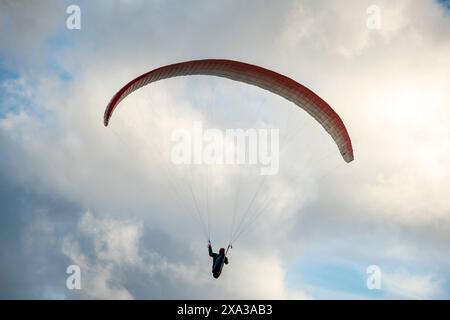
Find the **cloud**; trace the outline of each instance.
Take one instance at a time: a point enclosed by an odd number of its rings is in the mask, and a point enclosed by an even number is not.
[[[139,264],[139,259],[137,243],[139,233],[139,226],[135,226],[121,221],[107,220],[97,221],[90,212],[86,212],[81,218],[78,227],[79,236],[75,237],[70,235],[64,238],[62,246],[62,251],[72,262],[80,267],[82,278],[82,286],[83,292],[82,296],[92,298],[104,299],[108,298],[115,299],[131,299],[132,296],[129,291],[120,284],[116,279],[116,273],[115,269],[120,268],[124,265],[134,265]],[[91,257],[87,255],[78,241],[81,238],[87,240],[93,252]]]
[[[189,258],[185,260],[171,258],[166,254],[167,244],[153,242],[152,247],[142,240],[145,230],[140,224],[124,220],[97,218],[90,212],[86,212],[80,218],[77,228],[64,238],[62,244],[62,253],[69,258],[70,262],[80,267],[82,288],[80,292],[76,292],[76,297],[104,299],[161,298],[211,298],[211,293],[230,298],[252,298],[257,292],[257,298],[296,299],[310,298],[306,294],[299,291],[287,290],[284,285],[284,272],[278,259],[269,257],[263,259],[251,252],[246,253],[248,259],[230,256],[230,266],[225,268],[221,283],[210,276],[210,260],[205,249],[200,252],[189,247]],[[143,293],[134,286],[130,286],[138,281],[144,289]],[[163,292],[169,288],[170,292]],[[192,288],[197,288],[194,293]],[[242,284],[236,287],[236,283]],[[205,291],[205,287],[211,288]]]
[[[410,274],[403,272],[389,274],[383,273],[383,286],[390,296],[398,298],[411,299],[435,299],[443,296],[443,281],[434,275],[420,275]]]
[[[286,280],[288,267],[310,247],[324,256],[359,265],[388,264],[392,272],[386,276],[389,297],[429,298],[449,296],[442,288],[447,276],[450,207],[446,194],[449,176],[450,144],[448,107],[449,27],[448,11],[436,2],[380,1],[382,29],[368,31],[366,24],[368,2],[331,4],[314,1],[273,3],[245,2],[202,3],[193,1],[188,8],[163,2],[82,3],[82,30],[74,34],[63,27],[66,14],[62,5],[40,10],[38,3],[21,4],[2,2],[1,18],[14,32],[0,34],[1,43],[13,44],[0,50],[2,69],[15,72],[0,77],[0,134],[3,226],[15,225],[17,236],[5,229],[1,256],[8,256],[9,246],[15,249],[9,260],[2,260],[2,279],[10,279],[1,296],[117,298],[312,298],[323,288],[313,289],[304,278],[300,288]],[[177,127],[188,127],[197,119],[221,128],[237,125],[278,126],[295,137],[281,160],[280,174],[267,181],[254,205],[265,212],[239,241],[230,258],[232,263],[217,283],[209,275],[210,262],[205,252],[186,176],[199,196],[205,189],[205,171],[176,169],[164,158],[170,150],[170,131]],[[134,76],[154,67],[176,61],[206,57],[232,58],[262,65],[291,76],[315,90],[339,112],[352,135],[356,160],[347,166],[334,156],[336,149],[327,136],[292,105],[258,89],[217,79],[176,79],[156,84],[127,98],[117,111],[110,128],[103,128],[102,115],[106,102],[120,86]],[[227,240],[230,215],[233,209],[239,170],[218,170],[210,182],[215,245]],[[85,286],[81,293],[67,292],[63,285],[67,263],[78,263],[86,273]],[[41,273],[39,282],[21,278],[12,266],[21,264],[27,273],[27,261],[44,270],[48,264],[33,256],[33,251],[55,262],[50,271]],[[248,175],[243,178],[238,206],[243,211],[260,181]],[[350,297],[359,295],[344,286],[326,294]],[[402,267],[412,263],[419,269],[403,275]],[[208,105],[214,107],[212,116],[208,116]],[[69,78],[61,77],[62,71],[71,73]]]
[[[37,1],[19,2],[11,0],[4,0],[0,5],[1,9],[0,14],[0,42],[7,45],[0,46],[0,57],[13,64],[18,70],[25,71],[22,64],[24,60],[35,66],[40,64],[45,57],[49,52],[48,48],[49,40],[56,35],[59,29],[65,27],[65,8],[63,3],[55,3],[51,1]]]

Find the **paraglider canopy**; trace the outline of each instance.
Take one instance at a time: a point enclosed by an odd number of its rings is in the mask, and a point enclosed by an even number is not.
[[[182,62],[168,65],[157,68],[141,75],[132,80],[122,87],[112,98],[106,108],[104,115],[104,125],[108,126],[114,111],[123,99],[133,92],[146,85],[161,80],[180,76],[201,75],[220,77],[253,85],[274,93],[286,99],[309,114],[331,137],[337,146],[341,155],[345,162],[351,162],[354,158],[351,140],[344,123],[336,112],[331,108],[329,104],[308,88],[288,77],[273,71],[254,65],[238,61],[219,59],[206,59]],[[239,210],[238,205],[239,194],[241,190],[240,185],[242,180],[239,176],[234,202],[230,237],[227,249],[220,249],[220,253],[226,256],[234,243],[262,213],[266,211],[268,207],[266,202],[255,208],[255,200],[260,192],[266,175],[259,182],[256,189],[248,199],[248,204],[243,210]],[[207,239],[210,239],[210,227],[209,186],[209,165],[206,170],[206,186],[205,191],[206,197],[205,205],[203,209],[201,203],[197,198],[195,188],[187,178],[188,186],[187,193],[192,199],[193,207]],[[173,183],[173,188],[177,194],[184,194],[183,190],[179,190],[178,183]],[[243,211],[239,220],[237,219],[239,211]],[[295,126],[293,130],[298,132],[299,128]],[[191,171],[189,175],[193,181],[193,175]],[[171,178],[166,180],[170,182]]]
[[[354,158],[351,140],[343,122],[337,113],[321,98],[309,89],[292,79],[276,72],[254,65],[232,60],[216,59],[203,59],[184,62],[163,66],[145,73],[129,82],[118,91],[113,97],[107,107],[104,114],[104,125],[108,126],[111,117],[113,112],[120,102],[127,96],[136,90],[150,83],[164,79],[180,76],[197,75],[207,75],[227,78],[232,80],[244,82],[248,84],[254,85],[279,95],[292,102],[304,110],[314,118],[328,133],[333,139],[338,147],[343,159],[347,162],[351,162]]]

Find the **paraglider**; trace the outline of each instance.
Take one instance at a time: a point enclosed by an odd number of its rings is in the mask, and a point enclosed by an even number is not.
[[[220,275],[222,271],[224,264],[228,264],[229,262],[228,258],[226,254],[225,248],[221,248],[219,249],[219,253],[214,253],[212,249],[211,243],[212,242],[208,241],[208,246],[209,256],[214,259],[213,260],[212,267],[212,271],[213,277],[217,279]]]
[[[104,125],[108,126],[114,111],[123,99],[140,88],[156,81],[180,76],[203,75],[220,77],[253,85],[269,91],[282,97],[292,102],[297,106],[305,111],[322,126],[335,142],[342,157],[345,162],[351,162],[354,158],[351,140],[344,123],[336,112],[321,98],[309,89],[292,79],[276,72],[254,65],[238,61],[219,59],[203,59],[176,63],[160,67],[143,74],[132,80],[115,93],[106,108],[104,115]],[[227,250],[223,248],[217,254],[212,251],[211,243],[208,242],[209,256],[213,258],[213,264],[212,271],[214,278],[219,278],[224,264],[228,264],[227,254],[233,243],[243,233],[240,228],[245,225],[241,222],[236,224],[238,230],[231,230],[229,244]],[[201,217],[198,206],[192,187],[189,188],[199,217]],[[243,215],[247,214],[261,186],[260,184],[258,190],[253,197],[251,203]],[[233,216],[233,227],[235,225]]]

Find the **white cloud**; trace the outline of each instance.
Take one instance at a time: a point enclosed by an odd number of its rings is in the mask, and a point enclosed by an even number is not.
[[[388,297],[408,299],[435,299],[441,297],[443,294],[443,280],[433,275],[420,275],[403,272],[397,272],[395,273],[383,273],[382,278],[382,282],[383,290],[387,291]]]
[[[193,287],[197,290],[194,297],[205,298],[224,297],[238,299],[253,298],[270,299],[307,299],[311,297],[302,292],[285,289],[284,271],[278,258],[267,256],[261,257],[258,253],[250,252],[230,256],[230,264],[226,266],[220,280],[213,279],[210,273],[211,262],[206,250],[190,249],[196,258],[178,262],[172,261],[154,250],[165,245],[154,243],[153,248],[140,240],[143,230],[140,224],[114,219],[99,219],[94,217],[92,213],[86,212],[80,219],[77,232],[67,235],[64,239],[62,247],[63,253],[75,264],[80,265],[82,277],[82,287],[81,296],[100,299],[110,298],[119,299],[131,299],[135,297],[127,288],[127,279],[123,272],[127,267],[141,272],[140,281],[150,290],[164,286],[171,286],[188,289],[170,293],[176,298],[189,298]],[[86,252],[93,248],[93,255],[86,255]],[[149,296],[158,297],[158,291]]]
[[[94,250],[94,257],[87,256],[81,247],[79,241],[75,235],[68,235],[63,239],[62,252],[75,264],[79,266],[81,270],[82,296],[90,298],[101,299],[131,299],[133,295],[117,280],[117,269],[124,265],[132,265],[140,263],[137,243],[139,239],[140,227],[123,221],[107,220],[96,220],[90,212],[86,212],[81,218],[78,229],[82,237],[86,238],[90,243]]]
[[[56,195],[93,211],[97,216],[86,213],[76,231],[89,239],[95,256],[88,256],[75,233],[67,237],[63,246],[65,254],[88,271],[87,293],[94,298],[133,298],[132,289],[126,287],[126,280],[117,278],[119,266],[140,269],[152,285],[176,281],[218,297],[261,297],[284,298],[309,297],[308,293],[288,291],[284,282],[285,266],[290,262],[289,249],[299,254],[306,244],[322,243],[324,238],[348,254],[348,259],[384,258],[405,261],[415,255],[417,263],[428,265],[427,257],[445,256],[450,227],[448,189],[450,152],[448,75],[450,50],[448,40],[449,21],[435,2],[381,1],[382,27],[378,32],[366,28],[366,8],[371,3],[346,1],[344,5],[311,1],[290,3],[267,8],[255,1],[235,14],[237,2],[215,4],[205,9],[205,17],[180,14],[186,9],[167,9],[164,3],[135,3],[121,11],[110,4],[99,17],[95,7],[83,6],[83,17],[94,22],[88,30],[86,22],[73,47],[62,51],[59,62],[73,71],[73,81],[63,81],[44,70],[31,74],[23,71],[19,79],[4,83],[1,89],[9,98],[32,99],[32,111],[24,106],[19,113],[9,113],[0,119],[0,142],[8,154],[4,164],[17,182],[43,193]],[[211,104],[217,108],[216,125],[245,122],[245,111],[262,104],[271,110],[291,110],[293,129],[297,128],[297,114],[290,104],[257,90],[218,80],[191,82],[181,79],[153,85],[122,102],[109,129],[102,126],[102,113],[108,100],[119,86],[137,74],[162,64],[203,56],[230,57],[259,64],[287,74],[311,87],[328,101],[343,118],[353,139],[356,160],[349,165],[341,164],[329,171],[325,179],[317,179],[317,172],[302,171],[317,164],[306,155],[317,146],[331,142],[314,126],[302,128],[300,138],[309,141],[293,145],[281,167],[282,173],[271,181],[255,204],[262,204],[269,194],[275,197],[269,213],[246,237],[221,281],[211,284],[207,260],[193,249],[191,259],[181,263],[170,260],[165,253],[150,250],[154,243],[143,243],[144,223],[169,232],[185,246],[201,236],[186,211],[195,212],[187,192],[175,200],[164,186],[168,180],[153,142],[161,143],[163,153],[168,147],[161,142],[175,126],[189,126],[193,119],[206,118],[199,106]],[[13,49],[37,63],[28,52],[38,51],[54,32],[52,25],[58,18],[58,8],[50,6],[51,23],[36,14],[30,23],[39,35],[30,40],[28,27],[15,26],[17,33],[26,35],[11,41],[10,34],[1,34],[2,43],[16,43]],[[439,281],[430,276],[388,275],[387,285],[393,293],[408,297],[435,297],[441,294]],[[224,171],[214,181],[216,225],[223,226],[228,220],[236,184],[234,175]],[[8,2],[20,22],[33,10]],[[242,202],[251,197],[254,179],[247,179]],[[192,181],[202,191],[204,175],[194,173]],[[158,6],[161,16],[152,18],[152,6]],[[312,226],[302,234],[294,228],[300,225]],[[172,179],[181,181],[182,172],[172,171]],[[310,206],[322,211],[318,216],[309,215]],[[30,232],[47,230],[44,225],[36,225]],[[134,25],[125,24],[134,13]],[[439,258],[443,266],[450,263],[446,258]],[[270,252],[261,259],[261,252]]]

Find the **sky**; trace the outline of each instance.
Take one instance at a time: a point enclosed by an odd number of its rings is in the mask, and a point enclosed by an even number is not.
[[[51,299],[450,299],[450,205],[448,189],[450,177],[450,8],[448,1],[349,1],[139,1],[20,1],[0,0],[0,299]],[[254,202],[253,213],[263,212],[234,243],[229,255],[230,262],[218,280],[212,278],[202,222],[198,220],[189,188],[193,189],[210,221],[209,230],[214,249],[227,244],[232,212],[244,213],[261,180],[252,166],[174,166],[168,159],[173,129],[190,127],[195,120],[213,128],[280,128],[282,150],[279,173],[266,179]],[[355,161],[345,164],[331,138],[311,118],[288,101],[256,87],[212,77],[183,77],[155,83],[134,93],[121,103],[107,129],[103,125],[103,111],[115,92],[135,76],[169,63],[206,58],[232,59],[259,65],[289,76],[320,94],[342,118],[352,139]],[[81,290],[71,290],[66,285],[69,265],[79,265],[81,272]],[[79,5],[81,16],[80,29],[67,29],[68,6]],[[368,289],[368,266],[376,266],[381,272],[379,289]]]

